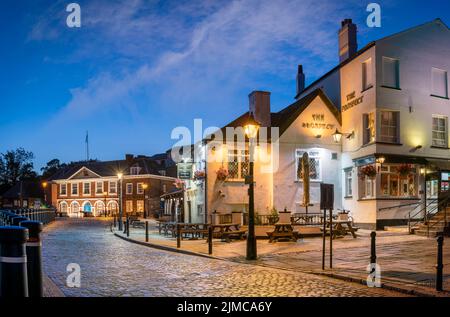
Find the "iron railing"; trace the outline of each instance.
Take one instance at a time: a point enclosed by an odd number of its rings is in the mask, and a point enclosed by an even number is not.
[[[56,210],[54,209],[4,209],[0,211],[0,224],[4,226],[7,225],[11,225],[12,223],[11,219],[11,215],[16,215],[21,216],[33,221],[39,221],[46,225],[54,221],[56,217]]]

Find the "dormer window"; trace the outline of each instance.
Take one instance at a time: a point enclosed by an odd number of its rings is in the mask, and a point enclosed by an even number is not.
[[[141,168],[139,167],[131,167],[130,170],[130,175],[139,175]]]

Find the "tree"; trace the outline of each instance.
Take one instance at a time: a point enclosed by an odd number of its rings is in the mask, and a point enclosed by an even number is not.
[[[37,174],[33,169],[33,165],[34,153],[27,151],[22,148],[17,149],[8,151],[5,153],[0,154],[0,184],[2,188],[7,187],[11,187],[19,181],[24,180],[33,180],[37,179]]]
[[[42,179],[46,179],[53,175],[54,174],[59,170],[67,166],[64,162],[62,165],[59,159],[52,159],[52,160],[46,163],[46,166],[41,168],[42,175]]]

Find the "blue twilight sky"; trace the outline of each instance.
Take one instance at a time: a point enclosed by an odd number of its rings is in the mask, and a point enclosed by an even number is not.
[[[20,146],[35,153],[35,169],[39,168],[51,159],[58,158],[64,161],[85,159],[85,132],[89,130],[91,157],[103,160],[120,159],[125,153],[152,154],[167,150],[175,141],[170,138],[171,130],[177,126],[193,127],[193,118],[202,118],[205,126],[221,126],[247,110],[248,93],[255,89],[272,91],[272,109],[276,111],[292,103],[295,92],[295,79],[297,64],[303,64],[308,83],[337,64],[337,31],[343,18],[352,18],[359,26],[359,48],[375,39],[439,17],[450,25],[450,0],[398,1],[390,0],[376,1],[382,6],[382,28],[368,28],[366,24],[366,5],[372,1],[350,0],[223,0],[174,1],[140,0],[78,0],[82,11],[82,27],[70,29],[66,25],[66,5],[73,1],[47,0],[2,0],[0,11],[0,153]]]

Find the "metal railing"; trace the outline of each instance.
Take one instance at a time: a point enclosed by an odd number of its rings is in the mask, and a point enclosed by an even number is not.
[[[273,225],[277,223],[279,219],[279,216],[277,215],[255,215],[255,225],[265,226],[268,225]],[[244,214],[243,221],[244,221],[244,225],[248,225],[248,214]]]
[[[32,209],[4,209],[0,211],[0,225],[4,226],[8,225],[12,225],[12,218],[16,216],[21,216],[29,219],[29,220],[42,222],[45,226],[46,225],[54,221],[56,217],[56,209],[36,209],[38,210]]]
[[[408,227],[409,233],[412,233],[412,228],[418,224],[423,222],[427,227],[427,236],[429,236],[430,229],[440,226],[443,224],[445,229],[448,225],[447,218],[447,208],[450,202],[450,195],[440,201],[437,199],[433,199],[426,203],[425,207],[422,208],[411,216],[411,212],[409,212],[408,217]],[[435,217],[440,211],[444,211],[444,218],[439,220]],[[431,226],[430,224],[430,220],[436,220]]]
[[[323,225],[324,218],[323,213],[310,213],[306,214],[300,213],[296,213],[291,216],[291,222],[293,225],[306,226],[316,226]]]

